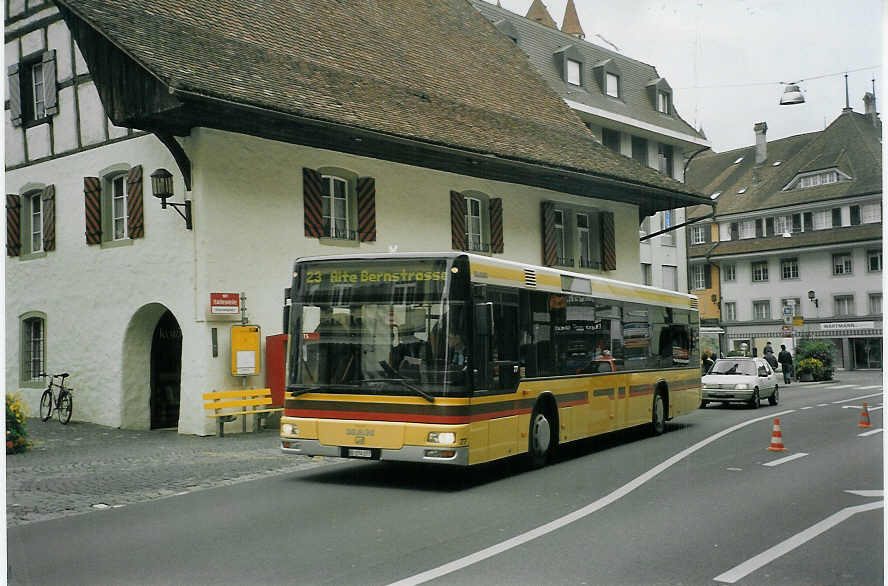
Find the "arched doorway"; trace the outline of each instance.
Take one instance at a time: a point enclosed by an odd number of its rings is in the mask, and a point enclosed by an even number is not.
[[[166,311],[160,318],[154,330],[151,346],[150,371],[150,429],[177,427],[179,417],[182,344],[182,331],[175,317],[170,311]]]

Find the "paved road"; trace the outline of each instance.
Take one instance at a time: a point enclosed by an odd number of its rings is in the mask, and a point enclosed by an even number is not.
[[[27,428],[34,445],[30,451],[6,457],[7,526],[16,526],[33,522],[157,499],[183,492],[205,489],[319,466],[332,461],[286,456],[280,454],[277,429],[270,429],[255,433],[227,435],[223,438],[179,435],[173,430],[131,431],[75,422],[62,427],[55,418],[45,423],[36,418],[27,420]]]
[[[861,389],[880,382],[874,375],[843,376],[851,386],[837,390],[828,385],[783,388],[781,405],[757,410],[716,406],[671,423],[666,435],[654,439],[638,433],[616,434],[566,449],[551,467],[527,473],[510,461],[455,475],[448,469],[347,462],[321,467],[307,460],[294,464],[298,469],[264,478],[88,514],[11,528],[8,534],[11,583],[304,584],[386,584],[416,576],[458,559],[471,562],[453,572],[431,576],[439,584],[653,584],[719,584],[714,580],[757,556],[808,531],[842,510],[883,499],[844,491],[882,489],[881,433],[859,437],[857,402],[835,403],[879,391]],[[737,579],[740,584],[882,584],[882,510],[859,512]],[[781,418],[787,453],[768,453],[772,414],[792,410]],[[539,529],[621,492],[625,493],[587,515],[542,535]],[[186,442],[245,442],[260,441],[256,438],[183,438]],[[490,558],[474,559],[486,548],[501,545],[503,550]],[[512,549],[502,544],[528,535],[538,536]],[[875,430],[882,427],[882,410],[870,412]],[[776,467],[763,465],[786,455],[798,457]],[[628,493],[624,487],[645,475],[651,476]],[[713,435],[743,425],[713,441]],[[185,477],[199,478],[183,466]],[[711,441],[690,454],[686,450]]]

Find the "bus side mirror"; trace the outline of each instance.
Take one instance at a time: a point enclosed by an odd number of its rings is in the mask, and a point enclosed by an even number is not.
[[[291,288],[284,288],[284,304],[282,314],[283,323],[282,324],[282,334],[289,334],[289,327],[291,304]]]
[[[488,302],[475,305],[475,322],[477,335],[487,337],[493,337],[493,326],[494,322],[493,317],[493,302]]]

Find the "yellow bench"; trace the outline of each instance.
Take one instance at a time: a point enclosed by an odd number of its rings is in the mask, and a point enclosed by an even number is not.
[[[239,416],[243,417],[244,432],[246,429],[246,415],[255,415],[254,424],[254,432],[261,427],[262,420],[271,413],[282,411],[282,408],[266,407],[272,405],[271,391],[269,387],[261,389],[246,389],[208,392],[203,394],[204,408],[213,413],[207,413],[208,417],[215,418],[218,422],[218,433],[219,437],[224,437],[224,423],[233,421]]]

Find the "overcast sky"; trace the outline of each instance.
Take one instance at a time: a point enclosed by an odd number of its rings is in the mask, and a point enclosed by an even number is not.
[[[872,78],[876,80],[877,110],[883,112],[886,97],[882,92],[882,1],[876,0],[680,0],[574,0],[587,41],[613,49],[599,35],[620,49],[619,53],[654,66],[674,90],[674,104],[687,123],[704,130],[714,150],[719,152],[754,144],[753,124],[762,121],[768,122],[768,140],[821,130],[839,115],[845,104],[844,71],[848,72],[850,105],[855,111],[863,112],[863,94],[872,90]],[[806,104],[778,106],[784,87],[778,83],[800,80]],[[543,0],[552,17],[560,28],[567,0]],[[499,0],[503,7],[525,16],[532,0]]]

